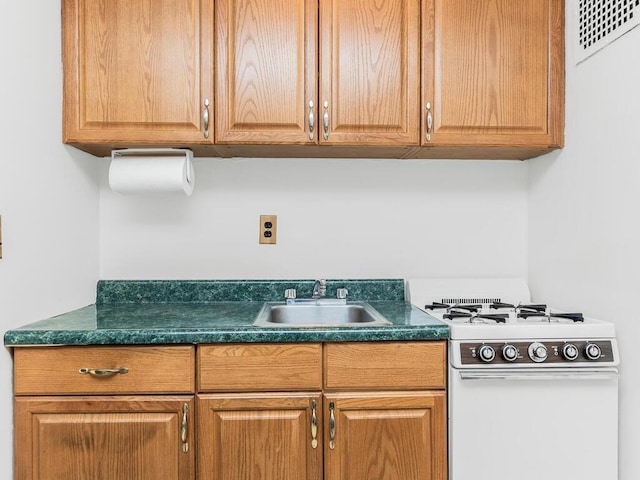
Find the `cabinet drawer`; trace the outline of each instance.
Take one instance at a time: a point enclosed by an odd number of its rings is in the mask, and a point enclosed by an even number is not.
[[[446,342],[424,342],[326,343],[324,352],[325,370],[324,384],[326,389],[381,389],[388,390],[411,389],[438,389],[445,388],[446,374]]]
[[[27,394],[112,394],[135,393],[193,393],[195,384],[195,350],[193,346],[131,347],[122,346],[112,347],[96,346],[66,347],[38,347],[16,348],[14,354],[14,386],[16,395]],[[99,371],[112,369],[117,370],[122,368],[126,369],[126,373],[109,373]],[[99,370],[90,374],[88,370]]]
[[[198,392],[231,391],[236,392],[251,391],[282,391],[305,390],[320,390],[322,383],[322,344],[242,344],[198,346]]]

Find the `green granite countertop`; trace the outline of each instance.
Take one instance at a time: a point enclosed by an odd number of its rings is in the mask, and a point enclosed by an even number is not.
[[[366,301],[388,320],[392,325],[373,327],[256,327],[252,325],[264,301],[280,301],[285,288],[297,288],[299,298],[310,297],[313,280],[193,281],[98,281],[96,303],[58,316],[32,323],[5,333],[4,342],[6,347],[32,345],[114,345],[222,343],[243,342],[326,342],[349,341],[433,340],[448,338],[449,330],[447,325],[404,301],[404,281],[394,280],[328,280],[327,296],[332,296],[336,288],[348,288],[350,301]]]

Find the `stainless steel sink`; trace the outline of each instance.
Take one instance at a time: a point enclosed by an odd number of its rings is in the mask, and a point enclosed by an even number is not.
[[[262,327],[365,327],[391,325],[392,324],[367,303],[363,302],[335,303],[325,303],[320,301],[304,303],[286,304],[282,302],[266,302],[252,325]]]

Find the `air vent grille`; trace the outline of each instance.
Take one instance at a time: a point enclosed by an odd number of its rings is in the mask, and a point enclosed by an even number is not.
[[[640,20],[640,0],[576,0],[577,5],[576,12],[578,29],[577,42],[577,63],[581,62],[639,24]]]
[[[465,298],[463,297],[459,298],[455,298],[451,297],[449,298],[443,298],[441,302],[442,303],[453,305],[454,304],[482,304],[501,303],[501,298]]]

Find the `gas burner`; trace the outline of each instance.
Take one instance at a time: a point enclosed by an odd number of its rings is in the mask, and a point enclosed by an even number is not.
[[[499,302],[493,302],[489,305],[490,309],[511,309],[515,310],[517,308],[515,305],[507,303]]]
[[[524,311],[525,313],[530,312],[546,312],[547,308],[547,304],[520,304],[517,308],[520,312]]]
[[[509,314],[489,314],[479,313],[475,312],[451,312],[443,314],[443,318],[448,320],[457,321],[460,323],[479,324],[496,324],[505,323],[509,318]]]
[[[449,310],[453,312],[463,311],[472,312],[477,312],[482,309],[482,305],[480,304],[456,304],[451,306]]]
[[[443,303],[436,302],[432,302],[432,304],[425,305],[423,309],[427,310],[450,309],[451,305]]]
[[[483,304],[451,304],[436,302],[432,302],[434,303],[424,306],[425,310],[435,310],[444,309],[448,312],[456,313],[460,313],[477,312],[483,308]]]
[[[543,312],[525,312],[521,311],[517,314],[519,321],[526,321],[530,319],[534,321],[545,322],[549,323],[567,321],[564,323],[573,323],[580,322],[584,323],[584,317],[582,313],[549,313],[547,314]]]
[[[520,304],[516,305],[508,303],[498,302],[492,302],[488,308],[494,310],[505,310],[521,312],[527,312],[531,313],[536,312],[544,312],[548,309],[546,304]]]

